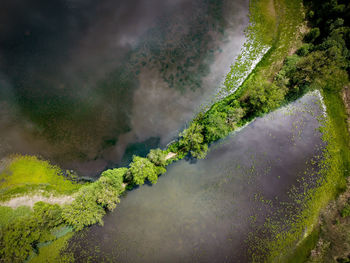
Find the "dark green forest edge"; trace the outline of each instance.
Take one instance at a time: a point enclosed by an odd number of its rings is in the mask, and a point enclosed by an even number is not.
[[[31,209],[24,207],[13,209],[0,206],[3,217],[0,222],[0,250],[1,262],[22,262],[29,259],[34,262],[70,262],[74,260],[72,255],[61,255],[60,250],[64,248],[74,232],[97,223],[103,225],[103,216],[109,211],[114,210],[125,190],[132,189],[147,182],[155,184],[160,174],[166,173],[166,166],[177,160],[185,158],[205,158],[209,145],[248,123],[254,119],[293,101],[312,90],[320,90],[327,108],[327,117],[322,128],[323,138],[327,143],[323,158],[320,162],[319,180],[317,186],[307,191],[300,199],[301,206],[297,213],[288,221],[289,229],[275,223],[266,224],[267,231],[264,239],[254,240],[250,253],[253,262],[305,262],[318,241],[320,231],[317,223],[320,212],[329,202],[346,189],[346,180],[349,169],[349,137],[347,129],[345,108],[340,93],[342,89],[349,81],[350,17],[350,5],[344,0],[306,1],[296,0],[250,0],[250,25],[247,30],[247,37],[252,52],[259,52],[263,46],[271,47],[253,71],[239,88],[232,94],[212,105],[208,111],[199,113],[196,117],[179,136],[178,140],[164,150],[158,149],[151,150],[146,158],[134,156],[128,168],[118,168],[104,171],[98,180],[92,183],[77,182],[72,175],[69,181],[58,168],[46,164],[46,169],[39,171],[45,174],[53,169],[61,179],[54,183],[58,185],[68,184],[62,189],[46,189],[58,194],[73,194],[75,200],[69,204],[61,206],[39,202]],[[27,193],[25,187],[20,189],[1,185],[2,200],[6,200],[19,193]],[[226,92],[234,89],[235,72],[240,70],[239,66],[233,66],[226,78],[224,88]],[[14,164],[11,171],[12,175],[23,168]],[[341,212],[345,219],[350,214],[344,208]],[[27,163],[43,162],[35,158]],[[342,262],[350,262],[344,258]]]

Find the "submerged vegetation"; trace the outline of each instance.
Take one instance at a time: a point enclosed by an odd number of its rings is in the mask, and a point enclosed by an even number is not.
[[[291,226],[288,231],[284,231],[284,226],[274,225],[264,246],[256,248],[257,254],[253,254],[252,258],[257,261],[264,260],[285,262],[309,255],[307,251],[300,252],[300,246],[311,247],[316,240],[312,227],[317,219],[320,211],[344,186],[346,171],[349,171],[349,142],[344,114],[344,110],[339,93],[343,86],[349,82],[348,76],[349,68],[350,29],[346,23],[346,19],[349,14],[349,8],[344,1],[324,1],[320,3],[305,0],[308,18],[313,28],[304,37],[304,44],[301,40],[304,29],[304,10],[301,0],[252,0],[250,6],[251,24],[247,31],[248,41],[242,52],[226,77],[224,91],[232,94],[217,102],[207,112],[201,112],[166,150],[156,149],[150,151],[146,158],[134,156],[128,168],[118,168],[104,171],[97,181],[84,185],[67,180],[60,169],[34,157],[26,156],[14,158],[4,171],[0,172],[1,186],[1,200],[39,190],[49,193],[62,194],[73,194],[74,202],[62,206],[37,202],[32,209],[21,207],[15,209],[0,207],[1,214],[5,215],[0,222],[0,257],[5,262],[22,262],[40,250],[39,256],[48,252],[48,247],[56,247],[56,252],[63,247],[69,235],[60,238],[56,231],[62,229],[68,233],[73,229],[77,231],[96,223],[103,224],[102,218],[107,212],[115,209],[124,191],[147,182],[154,184],[158,181],[158,176],[166,172],[166,166],[176,159],[187,157],[200,159],[205,158],[209,145],[254,119],[298,98],[307,92],[317,89],[322,91],[329,116],[323,128],[324,139],[327,143],[323,159],[320,163],[318,187],[310,189],[302,199],[302,209],[290,220]],[[267,47],[269,49],[257,66],[241,86],[239,81],[251,66],[251,62],[259,56]],[[308,236],[295,251],[293,250],[306,228]],[[348,216],[350,209],[345,206],[341,213],[344,218]],[[172,157],[167,159],[168,153],[173,153]],[[259,252],[264,251],[263,260]]]

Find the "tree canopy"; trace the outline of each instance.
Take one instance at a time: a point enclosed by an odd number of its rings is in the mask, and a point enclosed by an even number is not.
[[[165,168],[161,167],[158,167],[154,164],[148,159],[142,157],[134,156],[128,172],[131,174],[133,183],[137,184],[138,185],[142,185],[146,179],[150,181],[153,185],[157,182],[159,174],[165,172]]]

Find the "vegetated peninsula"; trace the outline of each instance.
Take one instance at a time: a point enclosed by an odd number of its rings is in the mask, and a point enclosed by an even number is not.
[[[349,112],[350,4],[342,0],[313,1],[309,0],[249,0],[249,26],[245,29],[246,40],[241,52],[233,63],[214,99],[196,115],[167,147],[151,149],[145,156],[134,155],[128,166],[104,170],[97,180],[92,181],[79,177],[74,171],[62,169],[37,156],[23,155],[11,155],[0,162],[0,212],[0,254],[2,262],[74,262],[75,254],[68,249],[78,232],[96,224],[103,226],[105,215],[117,208],[129,191],[138,191],[141,185],[156,185],[160,175],[166,174],[170,164],[183,159],[193,162],[204,159],[215,143],[252,122],[313,92],[320,96],[324,115],[319,120],[323,143],[319,156],[312,160],[315,170],[299,182],[301,186],[292,193],[295,207],[286,214],[282,211],[275,211],[256,227],[256,232],[246,233],[247,262],[348,262],[350,253],[350,204],[348,175],[350,169]],[[266,206],[274,202],[255,195]],[[251,221],[254,226],[257,219],[252,216]],[[282,223],[276,217],[285,218]]]

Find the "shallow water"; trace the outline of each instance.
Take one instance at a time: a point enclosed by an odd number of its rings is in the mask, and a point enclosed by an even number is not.
[[[189,262],[249,262],[248,250],[249,246],[247,242],[249,233],[254,233],[258,226],[262,226],[265,219],[279,209],[284,209],[286,215],[293,211],[287,207],[283,207],[288,201],[293,202],[290,192],[293,185],[298,187],[298,178],[309,177],[309,181],[314,181],[313,174],[305,172],[317,168],[307,161],[320,154],[323,144],[318,128],[320,124],[317,118],[323,114],[319,98],[316,94],[306,96],[289,106],[257,120],[225,139],[211,146],[207,158],[193,163],[183,160],[170,165],[166,174],[160,177],[157,184],[152,186],[146,185],[127,193],[115,210],[104,217],[104,226],[93,226],[75,235],[69,246],[69,251],[74,252],[77,262],[85,262],[88,258],[94,262]]]
[[[12,153],[38,154],[67,169],[73,169],[83,176],[94,176],[107,167],[126,164],[133,154],[143,154],[147,149],[167,145],[197,112],[202,104],[214,94],[245,41],[243,31],[248,23],[248,0],[182,0],[172,1],[154,0],[146,1],[136,0],[106,1],[54,0],[49,3],[39,0],[32,4],[9,0],[0,3],[0,58],[0,158]]]

